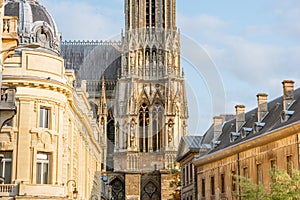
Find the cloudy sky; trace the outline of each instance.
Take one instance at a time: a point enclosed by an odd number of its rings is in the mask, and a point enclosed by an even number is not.
[[[256,107],[256,94],[262,92],[268,93],[271,100],[282,94],[282,80],[291,79],[295,81],[298,88],[300,81],[300,0],[248,0],[244,1],[238,0],[228,0],[224,1],[214,0],[177,0],[177,23],[182,36],[182,66],[186,73],[186,85],[189,97],[190,117],[189,128],[190,134],[202,134],[211,123],[213,116],[223,113],[234,113],[234,105],[243,103],[248,111]],[[117,38],[124,26],[123,0],[39,0],[53,16],[64,40],[99,40]]]

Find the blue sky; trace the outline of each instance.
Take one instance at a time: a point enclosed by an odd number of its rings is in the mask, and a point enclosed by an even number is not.
[[[225,1],[209,0],[177,0],[177,24],[183,38],[182,65],[186,73],[186,85],[189,97],[190,115],[189,130],[190,134],[202,134],[208,128],[212,121],[212,117],[224,113],[234,113],[234,105],[243,103],[248,111],[256,106],[256,94],[262,92],[268,93],[271,100],[282,94],[282,80],[291,79],[296,82],[295,86],[298,87],[300,82],[300,22],[300,0],[229,0]],[[69,40],[96,40],[117,38],[124,25],[123,0],[39,0],[53,16],[64,39]],[[195,51],[197,55],[192,56]],[[188,48],[193,46],[193,50]]]

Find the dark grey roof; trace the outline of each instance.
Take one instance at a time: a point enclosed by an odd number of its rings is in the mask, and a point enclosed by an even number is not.
[[[205,133],[203,136],[202,144],[211,144],[212,141],[214,136],[214,126],[213,123]],[[225,114],[224,115],[220,115],[220,117],[222,117],[224,122],[226,123],[228,121],[233,119],[234,117],[235,119],[235,115]]]
[[[189,149],[197,149],[201,148],[201,141],[203,137],[201,136],[194,136],[188,135],[190,136],[183,136],[182,138],[187,145]]]
[[[187,135],[189,136],[184,136],[182,137],[179,145],[179,149],[178,149],[176,161],[178,162],[188,154],[191,153],[199,152],[199,151],[202,147],[201,142],[203,137],[201,136],[197,136]]]
[[[225,123],[223,127],[222,133],[218,139],[221,143],[209,152],[210,153],[215,152],[231,146],[248,140],[254,137],[258,137],[259,135],[266,134],[273,131],[277,129],[299,121],[300,119],[300,88],[296,89],[294,92],[294,103],[290,106],[289,110],[295,111],[293,115],[286,121],[282,122],[281,118],[281,114],[283,110],[283,98],[282,96],[268,103],[268,113],[261,122],[265,124],[259,131],[255,132],[254,129],[247,135],[244,137],[239,136],[236,140],[230,142],[230,135],[232,132],[236,132],[236,127],[235,118]],[[245,113],[245,124],[242,126],[248,128],[253,128],[255,123],[257,122],[257,108]]]
[[[54,30],[56,29],[55,24],[52,18],[44,6],[40,5],[37,1],[27,1],[29,4],[31,8],[32,14],[33,22],[39,21],[43,21],[48,23]],[[19,21],[23,21],[20,18],[19,14],[20,10],[20,1],[8,1],[5,5],[5,10],[4,15],[7,16],[15,16],[19,18]]]
[[[108,79],[117,79],[117,69],[121,67],[121,42],[97,41],[64,41],[61,45],[61,54],[65,61],[65,65],[66,69],[75,69],[76,77],[81,80],[101,80],[102,73],[105,71],[105,77]]]
[[[87,88],[88,92],[92,95],[94,93],[100,94],[101,82],[101,78],[104,73],[105,78],[107,90],[113,91],[115,86],[115,81],[117,80],[121,67],[121,42],[99,41],[64,41],[61,45],[61,55],[65,61],[65,65],[66,69],[74,69],[77,81],[86,80],[87,82]]]

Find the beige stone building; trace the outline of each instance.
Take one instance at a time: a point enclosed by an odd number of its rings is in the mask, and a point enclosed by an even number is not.
[[[0,166],[0,174],[4,179],[4,183],[0,185],[0,195],[2,199],[72,199],[76,197],[81,200],[94,199],[100,199],[101,191],[101,150],[99,145],[101,138],[99,126],[89,102],[84,80],[79,88],[73,87],[75,78],[73,70],[65,70],[64,61],[60,54],[60,44],[61,36],[56,27],[55,22],[43,6],[36,0],[15,0],[6,2],[5,7],[5,15],[19,17],[19,23],[18,34],[20,43],[13,56],[5,60],[3,75],[3,87],[16,87],[16,101],[17,113],[13,120],[4,126],[0,134],[0,154],[4,154]]]
[[[191,200],[196,199],[197,193],[196,188],[196,179],[195,168],[193,162],[196,157],[199,156],[199,152],[201,152],[206,151],[209,147],[201,144],[202,142],[203,137],[201,136],[182,136],[177,155],[176,161],[181,164],[180,165],[181,183],[181,199],[186,200]]]
[[[6,59],[6,58],[10,56],[14,53],[14,48],[18,45],[17,24],[17,17],[9,16],[4,16],[4,1],[2,0],[0,2],[0,89],[1,89],[0,93],[1,97],[0,102],[0,131],[4,124],[14,116],[16,112],[15,99],[15,88],[2,87],[2,79],[3,63]]]
[[[216,130],[205,134],[203,140],[207,137],[211,137],[211,150],[207,153],[197,158],[193,162],[196,170],[197,176],[196,182],[197,198],[202,200],[209,199],[234,199],[233,194],[239,192],[239,190],[232,175],[244,176],[251,179],[255,183],[262,183],[269,191],[271,179],[269,174],[269,170],[276,166],[290,172],[292,168],[299,168],[299,151],[300,145],[299,141],[300,127],[300,112],[299,107],[300,89],[294,90],[294,81],[287,80],[283,82],[283,96],[269,102],[267,99],[267,94],[261,93],[257,95],[258,107],[246,113],[244,105],[236,105],[236,118],[226,121],[219,117],[215,118],[215,122],[213,126]]]

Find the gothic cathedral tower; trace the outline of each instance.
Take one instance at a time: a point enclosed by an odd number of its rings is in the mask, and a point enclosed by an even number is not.
[[[180,35],[176,26],[176,0],[125,0],[125,32],[122,36],[122,64],[120,77],[117,82],[114,107],[115,127],[114,170],[116,172],[141,174],[150,173],[154,171],[164,171],[174,168],[176,154],[181,137],[187,134],[187,127],[188,111],[184,81],[184,74],[180,67]],[[142,185],[140,197],[146,199],[147,194],[143,194]],[[129,193],[127,182],[125,184],[126,190],[126,197]],[[141,177],[139,184],[146,185]]]

